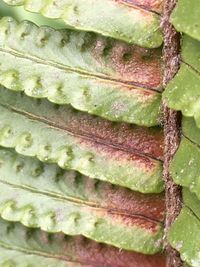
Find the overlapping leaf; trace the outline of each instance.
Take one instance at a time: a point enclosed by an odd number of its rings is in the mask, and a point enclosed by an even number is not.
[[[11,150],[0,148],[0,154],[1,174],[0,181],[6,183],[14,185],[29,190],[39,191],[44,194],[66,201],[86,205],[103,209],[110,211],[132,215],[145,216],[150,219],[162,222],[164,219],[164,213],[165,207],[163,194],[147,194],[147,195],[139,193],[120,187],[111,185],[110,183],[102,182],[98,180],[91,179],[73,171],[65,170],[60,169],[56,164],[45,164],[36,159],[22,156]]]
[[[19,6],[10,6],[3,2],[3,0],[0,0],[0,17],[7,16],[11,16],[18,20],[19,21],[28,20],[33,22],[40,26],[44,25],[48,26],[47,25],[57,29],[62,29],[66,28],[66,26],[64,22],[60,20],[55,20],[49,19],[39,14],[26,11],[23,7]]]
[[[191,1],[185,0],[178,0],[175,8],[173,12],[171,17],[171,21],[175,27],[177,31],[182,32],[183,32],[194,38],[198,40],[200,40],[200,25],[199,16],[200,4],[199,0],[189,0]]]
[[[199,91],[200,85],[200,72],[199,61],[200,57],[199,46],[199,42],[192,39],[186,36],[184,36],[182,48],[182,57],[183,63],[182,61],[181,67],[178,73],[175,77],[169,84],[163,95],[164,98],[167,102],[169,107],[177,110],[181,110],[185,116],[194,117],[199,128],[200,126],[200,95]]]
[[[3,1],[11,5],[23,5],[26,10],[39,13],[49,18],[58,19],[62,19],[68,27],[70,27],[85,31],[90,31],[95,32],[131,43],[150,48],[159,47],[162,43],[162,35],[160,25],[160,16],[147,10],[139,8],[135,4],[139,4],[141,1],[129,1],[124,1],[104,0],[100,1],[84,0],[80,1],[76,0],[67,0],[63,1],[59,0],[53,1],[45,0],[20,0],[16,1],[8,0]],[[163,1],[159,0],[155,5],[155,1],[142,1],[142,4],[144,6],[160,6]]]
[[[169,240],[172,246],[179,251],[181,256],[182,260],[187,262],[190,266],[194,267],[198,267],[200,264],[200,258],[199,251],[200,241],[199,237],[200,231],[200,202],[195,195],[191,193],[188,189],[183,189],[183,200],[185,205],[182,210],[180,214],[172,227],[169,233]]]
[[[182,260],[187,262],[190,266],[195,267],[199,267],[200,262],[199,251],[200,241],[199,237],[200,233],[200,223],[199,221],[188,208],[184,207],[181,212],[171,229],[169,235],[169,241],[172,246],[178,251],[179,251],[181,256]]]
[[[191,192],[194,192],[200,199],[200,171],[199,167],[200,161],[200,150],[199,146],[200,142],[200,130],[195,124],[194,119],[190,118],[183,118],[183,125],[182,130],[184,135],[181,142],[180,146],[172,162],[171,167],[171,173],[173,178],[176,183],[189,188]]]
[[[156,128],[154,129],[132,128],[128,128],[125,132],[126,126],[121,124],[112,127],[112,123],[101,121],[100,119],[77,112],[66,106],[60,107],[52,104],[45,100],[39,101],[32,99],[21,94],[2,89],[0,92],[0,145],[7,147],[14,147],[17,152],[29,156],[35,156],[45,162],[56,162],[61,168],[74,169],[88,176],[123,186],[145,193],[157,193],[163,191],[162,170],[162,163],[159,159],[162,155],[162,150],[163,142],[162,131]]]
[[[200,61],[200,53],[199,48],[200,42],[186,35],[183,35],[182,42],[182,46],[181,55],[182,61],[186,62],[186,63],[198,72],[200,72],[199,59]]]
[[[92,267],[129,267],[138,266],[142,261],[143,267],[155,267],[155,263],[159,267],[165,267],[165,259],[164,255],[158,254],[152,256],[121,250],[115,248],[107,245],[99,244],[80,236],[74,237],[66,236],[60,233],[58,234],[49,234],[39,230],[27,228],[17,223],[11,223],[1,220],[0,221],[0,243],[1,259],[10,260],[14,260],[20,263],[15,266],[23,266],[23,264],[31,262],[31,266],[44,266],[40,265],[46,263],[53,264],[47,266],[55,266],[54,262],[62,265],[55,265],[58,266],[62,266],[63,261],[67,267],[67,262],[79,264]],[[15,259],[13,255],[24,255]],[[41,264],[36,265],[39,261],[35,260],[40,258]]]
[[[19,221],[29,227],[39,227],[43,230],[49,232],[63,232],[70,235],[78,235],[80,234],[100,242],[111,244],[117,247],[144,253],[145,254],[153,254],[161,250],[162,246],[162,224],[158,220],[163,220],[164,212],[164,201],[162,196],[141,196],[141,203],[138,193],[129,193],[123,203],[117,203],[118,207],[113,201],[109,202],[109,195],[101,204],[102,195],[106,193],[103,185],[95,183],[90,183],[86,177],[81,181],[82,177],[70,172],[63,172],[54,165],[46,165],[42,164],[37,160],[22,157],[13,152],[4,149],[0,150],[1,170],[1,179],[0,214],[4,219],[12,221]],[[117,194],[118,198],[116,202],[123,198],[123,190],[108,186],[108,192],[110,189],[110,195],[111,201]],[[150,204],[153,204],[152,209],[156,208],[153,212],[147,211]],[[128,204],[131,208],[128,210]],[[147,206],[148,201],[151,201]],[[78,186],[83,188],[77,188]]]
[[[90,33],[82,33],[69,30],[57,31],[47,27],[38,27],[29,22],[23,22],[19,24],[11,18],[5,18],[0,21],[0,83],[11,90],[24,91],[27,95],[38,98],[47,98],[51,101],[60,104],[70,104],[77,109],[101,116],[113,121],[124,121],[140,125],[151,126],[159,124],[160,108],[160,101],[161,97],[160,92],[146,88],[152,88],[158,90],[161,88],[162,75],[161,49],[151,50],[135,47]],[[137,87],[142,85],[144,88]]]

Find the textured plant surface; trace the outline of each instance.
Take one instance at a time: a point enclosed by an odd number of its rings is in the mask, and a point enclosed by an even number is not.
[[[0,216],[5,220],[0,220],[0,267],[22,266],[121,267],[200,267],[199,249],[200,217],[200,170],[200,104],[199,92],[200,82],[199,51],[200,31],[199,16],[200,3],[196,0],[189,1],[183,0],[172,0],[95,0],[44,0],[5,0],[0,2],[0,180],[1,187],[0,202]],[[177,110],[182,112],[182,119]],[[183,190],[181,199],[181,185]]]
[[[168,86],[166,91],[164,92],[164,96],[167,101],[169,106],[174,109],[182,111],[183,115],[190,117],[194,117],[199,128],[200,126],[200,100],[199,95],[200,75],[199,58],[200,60],[199,42],[184,34],[182,42],[182,62],[181,67],[178,73],[172,81]]]
[[[195,0],[191,1],[179,0],[176,7],[172,13],[171,20],[177,30],[182,32],[181,45],[181,60],[180,69],[175,77],[168,85],[163,95],[164,100],[168,103],[169,107],[182,112],[183,116],[182,120],[181,139],[180,145],[171,163],[170,172],[175,182],[184,187],[183,192],[183,207],[181,212],[171,229],[169,235],[169,241],[173,247],[179,251],[182,260],[191,266],[195,267],[200,266],[199,247],[199,236],[200,226],[199,222],[200,192],[200,187],[199,183],[200,175],[199,171],[200,157],[200,152],[199,148],[200,140],[200,103],[199,96],[200,74],[199,61],[200,57],[199,46],[200,36],[199,25],[200,3]]]
[[[133,189],[134,190],[146,193],[159,192],[163,191],[162,172],[162,163],[157,159],[144,153],[142,149],[145,143],[141,144],[141,149],[136,143],[143,139],[137,139],[132,143],[133,149],[127,147],[120,144],[112,143],[112,136],[104,141],[105,135],[109,132],[99,132],[102,136],[95,138],[95,130],[98,135],[98,128],[94,129],[86,126],[91,132],[84,132],[84,127],[80,132],[79,127],[81,120],[76,119],[79,113],[74,113],[74,117],[66,118],[66,114],[71,114],[63,107],[55,106],[43,100],[42,101],[32,100],[27,97],[14,93],[2,89],[0,99],[0,127],[1,131],[0,136],[0,145],[7,147],[13,147],[20,153],[29,156],[35,156],[45,162],[55,162],[63,168],[67,168],[74,169],[92,178],[96,178]],[[153,146],[159,144],[159,140],[155,140],[151,134]],[[108,130],[112,131],[111,124]],[[69,126],[66,122],[69,118]],[[144,149],[149,150],[148,145]],[[148,136],[144,137],[148,140]]]
[[[63,29],[67,27],[63,21],[54,19],[55,20],[50,19],[45,17],[40,14],[36,13],[32,13],[27,11],[22,7],[24,6],[10,6],[3,2],[3,0],[0,0],[0,17],[7,16],[11,16],[19,21],[28,20],[33,22],[40,26],[43,25],[47,25],[52,27],[56,29]]]
[[[183,196],[184,206],[180,214],[175,223],[171,229],[169,235],[169,240],[174,247],[179,251],[180,251],[182,259],[187,262],[191,266],[198,267],[200,264],[199,246],[200,222],[200,216],[199,207],[200,203],[199,199],[187,189],[183,189]]]
[[[27,22],[18,23],[10,18],[3,18],[0,22],[0,59],[2,63],[0,69],[0,83],[10,89],[18,91],[24,91],[27,95],[38,98],[47,97],[50,101],[60,104],[70,104],[77,109],[101,116],[114,121],[124,121],[141,125],[151,126],[159,123],[161,90],[162,72],[161,49],[148,50],[143,48],[128,45],[124,43],[107,38],[102,37],[92,33],[82,33],[69,30],[56,31],[47,27],[38,27],[31,23]]]
[[[149,1],[150,5],[149,6],[148,1],[143,1],[143,6],[147,9],[142,9],[133,3],[138,3],[140,6],[140,1],[123,1],[105,0],[99,1],[85,0],[81,1],[67,0],[63,1],[59,0],[54,1],[42,0],[19,1],[5,0],[6,3],[16,5],[23,5],[26,10],[33,12],[41,13],[44,16],[55,19],[61,19],[65,22],[67,26],[81,30],[97,32],[103,35],[108,36],[128,42],[151,48],[158,47],[162,44],[162,35],[160,27],[160,19],[159,15],[147,10],[154,1]],[[153,6],[160,8],[162,1],[160,0]]]
[[[194,119],[190,118],[184,118],[182,127],[183,135],[181,143],[179,148],[177,152],[171,165],[171,172],[174,179],[177,183],[181,185],[190,189],[190,191],[196,193],[200,199],[200,187],[199,183],[200,175],[199,171],[200,151],[199,147],[200,141],[200,130],[195,124]]]
[[[162,267],[165,267],[165,260],[164,255],[158,254],[151,256],[141,254],[117,249],[113,247],[99,244],[80,236],[74,237],[66,236],[62,234],[50,234],[36,229],[30,228],[29,229],[17,223],[12,223],[1,220],[0,223],[0,249],[1,255],[0,264],[6,264],[1,266],[9,266],[12,262],[12,266],[27,266],[29,263],[32,266],[38,266],[38,264],[48,264],[53,267],[56,266],[79,266],[105,267],[109,266],[124,267],[130,267],[138,264],[142,261],[145,267],[153,267],[157,264]]]
[[[199,18],[200,2],[197,0],[189,0],[191,1],[183,0],[178,0],[176,8],[175,8],[171,17],[171,20],[176,29],[180,32],[183,32],[192,37],[200,41],[200,29]]]
[[[91,181],[87,178],[72,172],[63,171],[55,165],[45,165],[36,160],[19,156],[15,153],[8,150],[0,150],[0,159],[2,164],[0,181],[1,185],[0,210],[1,216],[5,219],[13,221],[20,221],[27,226],[32,227],[39,227],[48,232],[57,232],[61,231],[67,234],[73,235],[82,234],[100,242],[105,242],[125,249],[137,251],[149,254],[155,253],[161,249],[162,224],[164,213],[164,202],[162,196],[155,196],[151,195],[147,196],[131,193],[127,190],[120,188],[115,188],[109,185],[98,182]],[[120,202],[120,197],[124,201]],[[103,197],[105,193],[107,196]],[[148,209],[151,207],[152,211]]]

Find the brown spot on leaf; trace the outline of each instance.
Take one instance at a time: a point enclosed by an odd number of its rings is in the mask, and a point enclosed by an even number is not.
[[[127,44],[122,42],[116,42],[112,40],[102,38],[101,40],[100,38],[93,44],[93,48],[91,48],[96,59],[101,65],[104,65],[113,70],[112,74],[112,78],[122,82],[143,87],[156,89],[157,90],[161,90],[162,86],[162,63],[162,51],[160,48],[156,49],[148,49],[132,45]]]
[[[119,149],[133,153],[135,152],[151,156],[156,159],[163,160],[163,152],[164,148],[163,146],[164,140],[163,131],[158,127],[146,128],[148,127],[140,127],[124,123],[117,123],[111,122],[101,118],[84,113],[76,111],[69,107],[67,109],[66,105],[65,107],[55,111],[53,120],[54,119],[56,120],[56,124],[68,130],[68,129],[76,134],[86,136],[97,142],[110,146],[113,146]]]
[[[81,236],[76,237],[68,239],[68,243],[64,243],[63,252],[70,254],[72,259],[76,259],[79,262],[87,264],[87,266],[96,267],[156,267],[166,267],[165,258],[165,254],[146,255],[139,253],[122,250],[108,245],[100,244],[102,243],[97,243],[86,238]]]

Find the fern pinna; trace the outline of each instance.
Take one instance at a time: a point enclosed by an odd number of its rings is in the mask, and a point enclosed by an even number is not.
[[[200,121],[199,112],[199,43],[200,39],[199,20],[200,8],[198,0],[187,1],[183,0],[84,0],[80,1],[62,0],[0,0],[0,170],[0,182],[1,186],[0,203],[0,266],[33,266],[142,267],[163,267],[200,266],[199,247],[200,219],[199,210],[200,205],[199,172],[200,155],[199,148],[200,141],[199,134]]]

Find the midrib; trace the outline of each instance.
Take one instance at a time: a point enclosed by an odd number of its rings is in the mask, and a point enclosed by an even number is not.
[[[0,179],[0,183],[8,186],[12,188],[15,188],[23,190],[32,193],[40,195],[47,197],[51,197],[51,198],[62,202],[63,204],[63,201],[71,203],[76,206],[84,208],[88,208],[88,206],[91,210],[95,210],[98,212],[106,212],[113,215],[122,216],[132,217],[133,219],[136,218],[144,219],[150,222],[162,224],[162,222],[158,220],[150,218],[142,214],[136,213],[130,212],[132,213],[127,212],[127,211],[114,208],[104,207],[106,206],[101,206],[100,203],[90,202],[86,201],[76,198],[65,196],[60,195],[54,192],[41,191],[41,190],[23,185],[16,184],[10,183],[6,181]]]
[[[37,121],[41,123],[43,123],[49,126],[49,128],[53,128],[53,129],[61,131],[66,132],[70,135],[80,138],[88,140],[93,143],[97,143],[103,146],[111,147],[110,148],[123,151],[129,154],[133,154],[160,162],[162,162],[162,160],[158,159],[153,156],[149,154],[143,153],[135,149],[126,149],[128,148],[121,146],[123,145],[114,144],[110,142],[107,142],[105,139],[103,140],[94,136],[95,135],[85,134],[79,134],[74,132],[70,129],[68,127],[64,127],[59,125],[55,122],[44,117],[41,117],[32,113],[19,109],[8,104],[4,104],[0,103],[0,104],[3,108],[32,120]]]
[[[153,92],[161,94],[160,89],[160,88],[155,89],[146,85],[141,84],[134,82],[129,82],[118,79],[112,78],[102,74],[94,73],[87,72],[87,71],[74,68],[68,66],[68,67],[62,64],[53,62],[54,61],[48,61],[48,59],[44,60],[27,54],[23,54],[15,50],[11,49],[6,49],[0,48],[0,52],[8,54],[21,59],[28,60],[29,60],[37,64],[39,64],[47,66],[61,70],[67,72],[76,73],[87,78],[91,78],[98,79],[98,80],[113,84],[114,85],[120,85],[127,88],[127,90],[131,90],[138,89],[142,91],[143,90],[149,90]]]

